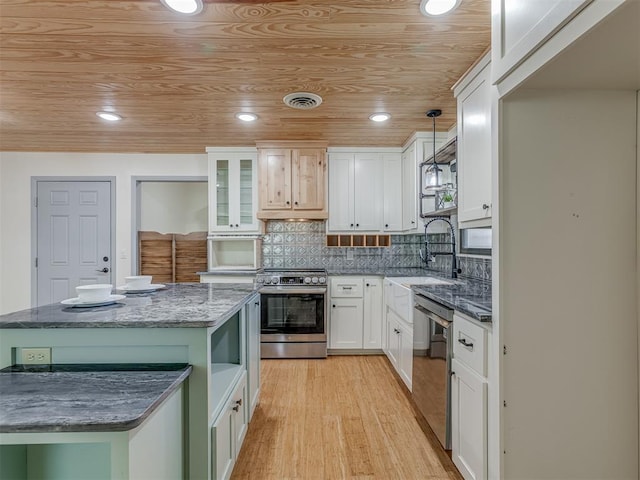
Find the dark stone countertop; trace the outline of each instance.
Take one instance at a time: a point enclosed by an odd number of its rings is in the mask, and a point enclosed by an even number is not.
[[[452,285],[413,285],[412,290],[434,301],[467,315],[472,318],[481,322],[492,322],[492,299],[491,284],[486,282],[462,279],[456,279]]]
[[[0,372],[0,433],[81,432],[107,432],[131,430],[139,425],[177,389],[191,373],[192,367],[187,365],[176,366],[172,369],[150,370],[139,367],[87,370],[87,364],[75,371],[67,366],[58,370],[53,365],[50,371],[11,371],[11,367]]]
[[[194,284],[168,284],[166,288],[145,294],[127,294],[126,298],[108,306],[86,308],[70,307],[57,303],[0,315],[0,329],[49,328],[135,328],[145,327],[166,328],[193,328],[212,327],[224,322],[239,310],[255,292],[252,284]]]
[[[452,279],[443,275],[441,271],[431,270],[423,268],[384,268],[372,269],[363,267],[358,269],[354,268],[330,269],[328,273],[335,276],[346,275],[374,275],[388,277],[434,277],[453,283],[449,285],[412,285],[413,290],[424,295],[434,301],[465,314],[476,320],[489,323],[492,319],[492,312],[491,283],[465,278]]]
[[[369,275],[373,276],[394,277],[408,277],[431,276],[442,277],[442,272],[427,269],[418,267],[411,268],[403,267],[351,267],[349,268],[331,268],[327,269],[330,276],[343,276],[351,275],[364,276]]]

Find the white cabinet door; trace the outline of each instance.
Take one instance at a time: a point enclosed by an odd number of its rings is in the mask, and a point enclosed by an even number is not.
[[[248,415],[250,420],[259,401],[260,387],[260,308],[259,296],[246,305],[247,339],[247,375],[249,410]]]
[[[384,187],[383,210],[383,231],[402,231],[403,227],[403,182],[402,157],[395,154],[383,154]]]
[[[234,458],[237,458],[242,444],[246,435],[248,424],[248,419],[249,405],[247,405],[247,388],[246,377],[244,377],[237,387],[231,398],[231,406],[233,422],[234,446]]]
[[[398,369],[398,365],[400,353],[401,331],[399,327],[399,320],[394,312],[387,308],[386,335],[386,348],[385,353],[396,370]]]
[[[364,284],[363,309],[363,348],[368,349],[378,349],[382,348],[383,312],[382,279],[374,277],[364,277]]]
[[[257,151],[253,149],[238,151],[231,151],[225,148],[216,149],[208,147],[209,171],[209,231],[214,232],[259,232],[259,226],[256,218],[257,204]]]
[[[364,153],[362,154],[355,154],[354,162],[354,218],[356,231],[381,231],[383,188],[383,168],[381,155],[376,153]]]
[[[492,15],[492,59],[495,71],[493,75],[493,80],[500,80],[531,54],[550,37],[553,32],[567,22],[577,12],[592,0],[547,0],[543,1],[510,0],[495,2],[495,10]]]
[[[400,376],[411,392],[412,389],[412,378],[413,356],[413,331],[412,326],[408,325],[401,321],[399,324],[400,336],[398,367],[397,369]]]
[[[328,231],[344,231],[353,230],[355,225],[354,220],[354,193],[353,189],[354,173],[354,158],[353,154],[347,153],[331,153],[329,157],[329,208]]]
[[[452,460],[466,480],[484,480],[487,476],[487,381],[462,363],[453,358],[452,363],[452,387],[451,398],[452,420]]]
[[[362,298],[332,298],[331,303],[330,326],[330,338],[329,347],[333,349],[361,349],[363,346],[363,305]]]
[[[490,66],[487,62],[487,56],[483,67],[478,71],[471,71],[471,81],[461,90],[457,92],[458,114],[458,218],[460,223],[478,220],[489,219],[491,215],[491,97]]]
[[[235,460],[234,447],[235,442],[233,430],[234,413],[228,404],[212,428],[212,461],[215,465],[212,465],[212,472],[214,476],[214,480],[225,480],[229,478],[231,474]]]
[[[402,200],[403,204],[402,209],[402,230],[406,231],[416,229],[417,227],[417,204],[418,200],[417,173],[417,146],[415,141],[402,153]]]

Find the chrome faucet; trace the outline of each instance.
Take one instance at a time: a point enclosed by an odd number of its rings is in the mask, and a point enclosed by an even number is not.
[[[457,262],[455,236],[455,230],[451,221],[443,217],[435,217],[425,223],[425,237],[424,241],[425,247],[425,253],[423,257],[421,249],[420,251],[420,255],[422,259],[427,265],[429,261],[435,261],[436,256],[441,255],[449,255],[452,257],[451,268],[451,278],[457,278],[458,273],[462,273],[458,267]],[[429,225],[438,220],[445,222],[449,226],[451,237],[451,242],[429,242],[427,232]],[[446,245],[451,245],[451,252],[442,252],[430,251],[430,246],[435,244]]]

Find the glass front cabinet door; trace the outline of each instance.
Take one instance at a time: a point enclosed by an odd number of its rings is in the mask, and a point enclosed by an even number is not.
[[[243,233],[252,232],[259,233],[259,226],[256,217],[257,195],[257,152],[255,148],[240,149],[222,148],[207,148],[209,163],[209,228],[210,232]]]

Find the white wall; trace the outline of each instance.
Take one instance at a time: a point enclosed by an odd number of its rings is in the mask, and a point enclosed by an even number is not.
[[[140,202],[140,231],[154,231],[162,233],[188,233],[208,230],[208,182],[149,182],[145,181],[141,183]]]
[[[0,213],[0,286],[0,314],[31,307],[31,176],[116,176],[116,244],[117,262],[114,266],[116,275],[115,285],[124,284],[124,276],[129,275],[131,267],[132,211],[131,206],[132,176],[195,176],[208,177],[206,154],[109,154],[1,152],[0,157]]]
[[[504,460],[503,478],[567,479],[590,478],[624,479],[638,478],[638,376],[637,181],[637,104],[635,91],[550,89],[546,90],[520,90],[503,101],[501,123],[500,180],[500,202],[499,297],[500,329],[507,352],[502,358],[502,392],[506,406],[502,408]]]

